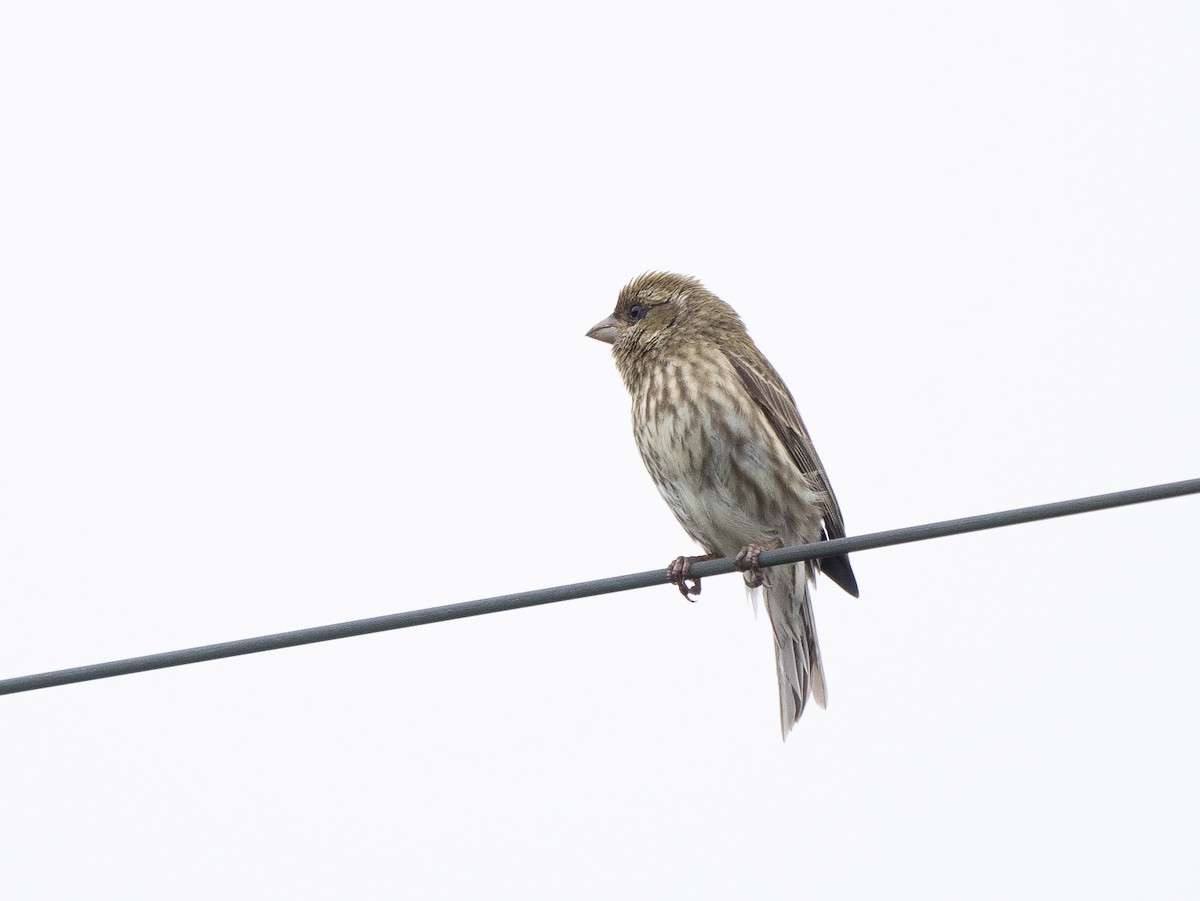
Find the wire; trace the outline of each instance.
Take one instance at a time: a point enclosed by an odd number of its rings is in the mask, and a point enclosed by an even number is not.
[[[351,637],[665,584],[669,581],[665,567],[655,570],[477,600],[137,657],[0,680],[0,694],[9,694]],[[988,529],[1200,493],[1200,479],[1194,479],[915,526],[762,552],[758,564],[766,567]],[[733,557],[695,563],[691,569],[691,577],[707,577],[734,572]]]

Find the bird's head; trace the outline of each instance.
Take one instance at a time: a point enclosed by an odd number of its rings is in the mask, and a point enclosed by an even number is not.
[[[737,315],[730,307],[710,292],[696,278],[673,273],[649,272],[634,279],[621,290],[614,313],[588,330],[588,337],[613,345],[613,356],[625,376],[644,365],[652,365],[666,355],[707,342],[719,343],[724,339],[745,335],[745,329]]]

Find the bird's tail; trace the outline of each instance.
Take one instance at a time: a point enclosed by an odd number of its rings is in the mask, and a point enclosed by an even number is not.
[[[765,604],[774,634],[780,697],[781,726],[784,740],[801,716],[810,693],[818,706],[824,708],[826,701],[825,681],[809,591],[811,571],[805,563],[792,566],[779,566],[769,571],[764,587]]]

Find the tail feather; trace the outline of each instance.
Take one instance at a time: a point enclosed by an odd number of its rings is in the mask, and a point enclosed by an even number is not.
[[[825,708],[826,687],[809,592],[810,569],[805,565],[777,567],[768,576],[764,589],[765,604],[774,634],[780,697],[781,726],[784,739],[802,715],[810,694],[819,707]]]

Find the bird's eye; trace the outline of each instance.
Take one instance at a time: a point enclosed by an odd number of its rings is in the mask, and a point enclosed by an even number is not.
[[[630,321],[637,321],[642,319],[648,314],[648,307],[641,304],[634,304],[629,309],[628,313]]]

